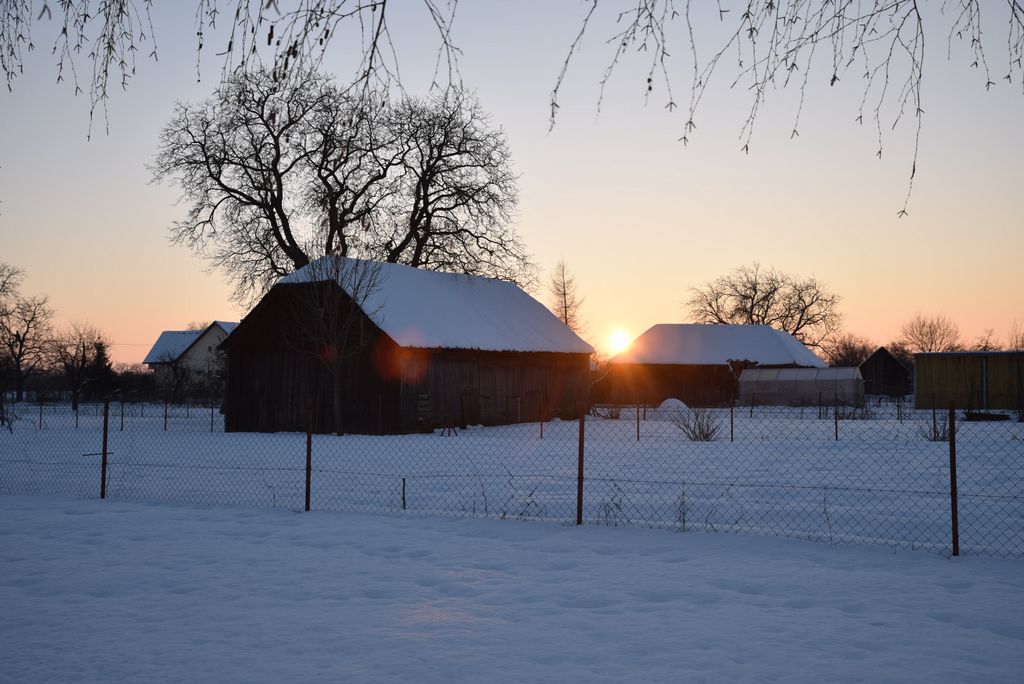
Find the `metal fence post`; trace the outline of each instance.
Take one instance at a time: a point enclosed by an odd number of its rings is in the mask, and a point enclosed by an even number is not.
[[[39,405],[39,416],[38,429],[41,430],[43,429],[43,405],[41,402]]]
[[[639,402],[636,406],[636,438],[639,443],[640,440],[640,406]]]
[[[124,428],[124,401],[122,398],[120,401],[120,426],[119,431],[123,432]]]
[[[950,497],[952,552],[952,556],[959,556],[959,531],[958,508],[956,452],[956,424],[955,407],[951,404],[949,410],[949,456],[950,478]]]
[[[212,434],[215,430],[215,412],[214,403],[211,399],[210,412],[210,430]]]
[[[833,406],[834,414],[835,436],[835,441],[839,441],[839,411],[838,409],[839,405],[837,392],[834,397],[834,408]]]
[[[312,445],[312,438],[314,426],[313,418],[314,414],[314,410],[312,400],[307,403],[308,423],[306,441],[305,487],[305,511],[310,511],[311,489],[311,467]]]
[[[163,430],[167,432],[168,418],[168,405],[169,403],[166,399],[164,404],[163,425]]]
[[[730,404],[730,442],[734,442],[734,415],[735,399]]]
[[[582,525],[583,521],[583,493],[584,471],[585,439],[585,413],[581,406],[579,421],[578,460],[577,495],[576,520],[576,525]]]
[[[106,496],[107,469],[108,463],[108,430],[109,408],[109,399],[104,401],[103,414],[102,447],[100,498],[105,500]]]
[[[407,492],[406,479],[404,476],[402,479],[402,509],[403,511],[407,510]]]

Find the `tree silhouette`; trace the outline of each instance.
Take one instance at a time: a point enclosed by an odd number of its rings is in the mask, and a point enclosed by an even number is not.
[[[451,91],[426,99],[405,98],[390,104],[382,98],[350,98],[327,76],[306,72],[299,83],[277,80],[267,71],[233,74],[211,98],[198,105],[179,104],[171,121],[162,131],[159,151],[152,167],[154,179],[178,184],[189,207],[187,215],[172,228],[173,239],[212,259],[234,282],[236,298],[247,302],[264,293],[278,278],[327,254],[367,258],[430,269],[498,277],[524,283],[532,279],[532,264],[511,221],[519,197],[504,132],[494,127],[471,94]]]
[[[579,296],[574,276],[570,275],[563,258],[557,265],[551,279],[549,287],[552,309],[556,316],[563,321],[567,327],[579,334],[582,329],[582,322],[579,314],[579,310],[583,302],[583,298]]]
[[[763,269],[758,263],[741,267],[698,288],[691,288],[691,296],[687,303],[692,320],[698,323],[741,324],[763,324],[789,333],[809,347],[819,347],[837,331],[842,319],[837,307],[840,299],[815,278],[802,278],[770,269]]]

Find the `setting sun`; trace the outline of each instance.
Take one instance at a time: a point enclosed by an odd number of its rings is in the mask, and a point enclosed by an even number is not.
[[[626,349],[632,343],[632,336],[625,330],[620,328],[616,328],[609,333],[606,340],[606,348],[609,354],[614,355]]]

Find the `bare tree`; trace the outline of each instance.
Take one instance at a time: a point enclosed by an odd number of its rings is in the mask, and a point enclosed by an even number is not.
[[[877,345],[867,338],[848,332],[836,336],[826,341],[822,346],[821,350],[825,358],[831,367],[857,367],[877,349]]]
[[[72,409],[77,410],[84,385],[87,381],[90,367],[95,364],[98,350],[110,346],[102,333],[96,328],[84,323],[73,323],[65,332],[58,337],[54,345],[54,356],[66,379],[72,395]]]
[[[626,6],[602,0],[590,0],[549,95],[551,126],[555,124],[562,87],[588,33],[603,23],[615,26],[604,41],[610,51],[596,100],[600,111],[607,83],[635,53],[645,65],[637,78],[646,99],[660,88],[665,108],[680,111],[681,140],[686,143],[695,132],[698,112],[711,84],[718,79],[749,92],[749,108],[740,133],[742,151],[749,151],[756,122],[769,97],[790,89],[796,102],[790,137],[798,136],[810,82],[827,83],[830,87],[859,82],[861,98],[855,121],[868,120],[875,130],[878,156],[882,154],[885,132],[910,119],[914,139],[907,192],[900,215],[905,215],[917,170],[918,148],[924,112],[925,44],[944,44],[948,60],[958,45],[987,89],[1002,81],[1024,81],[1024,5],[1018,0],[1001,1],[997,20],[1007,26],[1004,58],[990,64],[991,37],[984,19],[993,8],[979,0],[770,0],[718,0],[717,4],[678,0],[638,0]],[[223,58],[221,77],[263,67],[279,82],[298,78],[321,65],[325,50],[334,42],[359,47],[345,93],[400,88],[398,55],[388,21],[397,12],[410,13],[410,4],[379,0],[195,0],[196,75],[206,49]],[[77,92],[87,91],[91,102],[90,122],[97,107],[106,108],[112,84],[124,88],[135,75],[139,53],[157,58],[156,30],[150,14],[151,0],[5,0],[0,6],[0,65],[10,90],[24,67],[23,51],[33,48],[36,24],[53,21],[57,82],[70,78]],[[461,85],[457,46],[451,33],[459,0],[421,0],[418,26],[433,39],[416,36],[416,45],[431,45],[435,87]],[[689,73],[687,103],[681,108],[674,95],[672,73],[681,67]],[[79,81],[79,70],[90,75]]]
[[[5,321],[13,314],[19,294],[19,288],[23,274],[22,270],[4,262],[0,262],[0,335],[6,328]],[[14,375],[13,364],[6,354],[0,353],[0,427],[12,428],[13,418],[6,404],[6,395]]]
[[[583,302],[583,298],[579,296],[574,276],[570,275],[563,258],[557,265],[553,274],[549,287],[553,312],[574,332],[579,333],[583,327],[580,319],[579,310]]]
[[[165,401],[172,403],[182,403],[188,395],[193,386],[194,376],[194,369],[180,356],[167,352],[161,358],[155,374],[156,386]]]
[[[1002,349],[1000,342],[996,339],[992,328],[987,328],[979,335],[975,339],[969,346],[969,351],[998,351]]]
[[[326,48],[335,40],[349,46],[358,46],[359,55],[345,90],[358,91],[400,85],[398,60],[388,21],[397,12],[410,13],[409,4],[374,0],[195,0],[195,32],[197,76],[205,49],[223,58],[222,79],[238,71],[263,67],[279,81],[319,67]],[[35,26],[45,19],[56,23],[52,51],[57,62],[57,82],[70,78],[76,92],[88,91],[91,121],[97,108],[106,109],[111,87],[125,88],[137,72],[137,55],[144,54],[156,61],[158,53],[156,30],[150,12],[153,0],[5,0],[0,6],[0,65],[10,90],[24,67],[23,50],[33,50]],[[436,37],[435,84],[458,83],[457,49],[449,37],[457,1],[421,0],[420,28],[429,26]],[[79,71],[89,74],[80,80]]]
[[[1007,349],[1014,351],[1019,351],[1024,350],[1024,321],[1019,321],[1015,319],[1010,326],[1007,343]]]
[[[328,94],[328,80],[310,74],[293,88],[264,71],[238,74],[229,77],[209,100],[197,106],[178,103],[174,117],[161,133],[158,155],[151,170],[156,181],[172,180],[179,185],[190,206],[187,216],[172,228],[172,239],[210,257],[236,281],[236,295],[241,299],[259,294],[275,279],[310,262],[303,245],[310,241],[310,236],[303,233],[296,188],[303,185],[304,150],[295,143],[303,134],[298,130],[312,110],[323,103]]]
[[[550,98],[551,126],[556,122],[560,89],[584,39],[605,6],[615,18],[613,33],[605,41],[611,53],[599,85],[598,110],[603,102],[605,87],[628,56],[635,52],[648,65],[640,76],[646,99],[659,85],[665,108],[681,110],[681,142],[686,143],[695,132],[698,112],[712,82],[719,78],[748,92],[749,108],[740,132],[741,149],[748,153],[759,114],[770,96],[791,88],[797,101],[789,137],[798,136],[809,84],[814,81],[840,87],[848,81],[860,83],[861,99],[855,120],[861,125],[867,117],[875,130],[878,157],[882,155],[885,132],[910,119],[913,137],[907,194],[899,214],[905,216],[917,169],[918,149],[925,105],[923,95],[926,36],[943,35],[949,58],[956,42],[965,47],[969,64],[979,69],[986,89],[1000,81],[1022,80],[1024,53],[1024,5],[1018,0],[1004,0],[1008,28],[1005,65],[993,74],[985,47],[992,45],[983,29],[981,0],[952,0],[929,3],[913,0],[719,0],[717,4],[678,0],[638,0],[626,8],[599,0],[591,0],[589,8],[567,53]],[[687,103],[680,108],[673,94],[671,53],[685,51],[691,59]],[[708,34],[722,36],[708,45]]]
[[[211,325],[213,321],[193,320],[186,324],[185,330],[190,331],[203,331]]]
[[[8,363],[14,379],[15,401],[23,401],[25,382],[30,376],[44,369],[50,356],[49,352],[52,347],[52,322],[54,311],[49,307],[47,296],[34,296],[25,298],[17,297],[7,311],[0,312],[0,352]]]
[[[20,269],[4,262],[0,262],[0,307],[3,307],[8,300],[16,296],[19,289],[24,272]]]
[[[292,338],[300,350],[311,354],[328,369],[332,379],[332,424],[337,435],[344,434],[345,396],[346,374],[353,356],[365,347],[365,329],[361,322],[375,312],[371,302],[385,278],[380,262],[347,258],[337,255],[327,255],[312,262],[289,279],[288,286],[295,288],[291,308],[293,319],[290,327],[294,334]]]
[[[190,207],[187,216],[172,228],[172,238],[209,257],[235,282],[237,299],[248,302],[266,291],[278,278],[326,254],[370,258],[429,269],[480,274],[527,282],[532,276],[532,264],[511,222],[517,201],[516,182],[504,133],[492,126],[473,96],[454,91],[428,100],[404,99],[393,105],[371,94],[358,98],[346,96],[329,77],[308,73],[299,83],[275,80],[271,73],[235,73],[210,99],[198,106],[179,104],[175,116],[162,133],[159,153],[152,168],[154,178],[178,183]]]
[[[401,144],[408,152],[402,156],[403,173],[400,179],[402,188],[390,216],[386,217],[382,248],[385,261],[434,270],[490,276],[527,284],[534,278],[532,263],[511,222],[518,201],[517,178],[511,168],[511,156],[503,130],[495,129],[475,97],[456,89],[425,100],[406,98],[395,107],[394,124]]]
[[[789,333],[808,346],[818,348],[837,331],[842,319],[838,309],[839,297],[829,291],[825,285],[813,277],[802,278],[770,269],[763,269],[756,263],[751,266],[741,267],[698,288],[691,288],[691,296],[687,303],[692,320],[699,323],[740,324],[764,324]]]
[[[910,353],[958,351],[963,348],[960,338],[959,328],[954,322],[941,315],[927,317],[918,312],[912,319],[901,326],[901,341]]]

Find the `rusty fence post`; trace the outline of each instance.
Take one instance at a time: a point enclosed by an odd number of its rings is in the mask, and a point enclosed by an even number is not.
[[[101,459],[101,475],[100,496],[101,500],[106,498],[107,469],[108,465],[108,440],[109,406],[109,399],[104,401],[103,412],[102,446]]]
[[[950,479],[950,500],[951,524],[952,556],[959,556],[959,530],[958,507],[957,476],[956,449],[956,424],[955,407],[951,404],[949,410],[949,457]]]
[[[578,459],[577,494],[576,519],[576,525],[582,525],[583,521],[583,495],[584,473],[585,441],[585,412],[581,407],[579,421]]]

